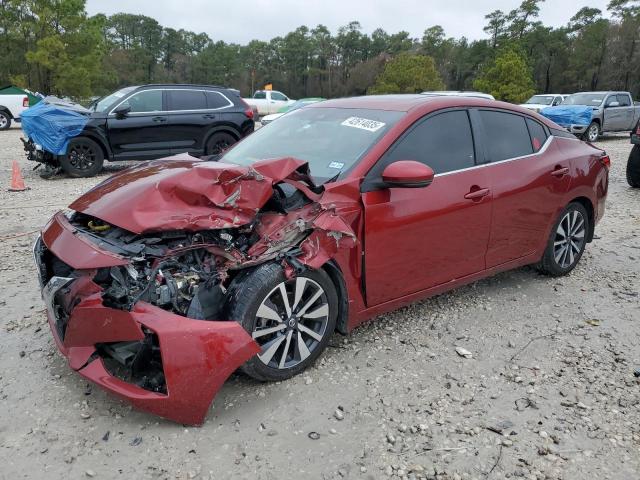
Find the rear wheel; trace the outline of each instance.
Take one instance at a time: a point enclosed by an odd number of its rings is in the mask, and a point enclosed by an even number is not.
[[[234,144],[236,143],[236,139],[231,135],[227,133],[223,132],[219,132],[212,135],[207,142],[205,150],[205,155],[217,155],[222,153]]]
[[[63,169],[69,176],[77,178],[84,177],[91,177],[99,173],[102,168],[104,160],[104,154],[101,147],[94,141],[88,138],[76,138],[71,141],[66,155],[60,157],[60,163]]]
[[[587,236],[590,227],[588,213],[582,204],[574,202],[569,204],[560,215],[552,231],[542,259],[538,267],[541,272],[551,276],[559,276],[567,274],[574,269],[583,254],[586,244]]]
[[[243,365],[240,369],[253,378],[264,381],[277,381],[289,378],[301,372],[313,363],[326,347],[335,328],[338,306],[337,294],[332,282],[323,270],[308,270],[291,279],[286,279],[281,264],[269,263],[260,266],[237,279],[230,296],[233,300],[233,304],[229,306],[229,319],[238,321],[259,345],[262,351]]]
[[[632,150],[629,156],[626,169],[626,176],[629,186],[636,188],[640,188],[640,145],[635,145]]]
[[[0,111],[0,130],[6,130],[10,128],[11,124],[11,118],[6,112],[2,111]]]
[[[589,142],[593,142],[597,141],[598,138],[600,133],[599,128],[599,126],[597,122],[591,122],[591,123],[585,132],[583,136],[583,139],[589,141]]]

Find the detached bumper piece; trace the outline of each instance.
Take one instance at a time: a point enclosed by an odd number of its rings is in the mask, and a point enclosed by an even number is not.
[[[135,408],[152,413],[182,424],[199,425],[203,423],[212,400],[227,378],[241,365],[258,352],[259,348],[247,332],[236,322],[195,320],[176,314],[142,301],[136,303],[130,311],[105,307],[102,300],[103,288],[92,280],[98,268],[103,266],[107,252],[96,251],[78,259],[85,270],[67,264],[50,250],[46,235],[35,243],[34,250],[50,327],[59,350],[66,357],[71,368],[88,380],[95,383],[108,392],[132,404]],[[66,238],[67,242],[58,254],[87,247],[78,237],[70,234],[68,225],[58,217],[50,227],[63,229],[55,238]]]

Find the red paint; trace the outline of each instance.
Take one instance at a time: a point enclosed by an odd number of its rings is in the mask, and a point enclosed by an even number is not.
[[[430,167],[416,161],[408,160],[401,160],[393,163],[387,166],[382,173],[382,180],[391,187],[398,186],[405,186],[416,185],[425,186],[431,183],[434,177],[434,172]]]
[[[359,193],[362,179],[400,135],[418,120],[436,110],[453,107],[498,108],[526,115],[551,128],[559,128],[544,117],[510,104],[460,97],[425,97],[419,96],[373,97],[327,101],[307,108],[380,108],[407,112],[341,181],[327,184],[321,193],[306,186],[308,174],[306,163],[290,158],[258,162],[250,168],[195,160],[186,154],[129,169],[110,178],[73,203],[70,207],[136,233],[177,229],[196,230],[248,225],[270,198],[274,183],[285,182],[301,190],[311,200],[306,206],[288,213],[263,213],[255,229],[257,239],[246,253],[209,246],[223,261],[222,266],[241,265],[246,267],[264,262],[295,236],[301,222],[313,231],[298,245],[302,251],[296,259],[312,268],[321,268],[329,259],[338,266],[345,283],[348,305],[347,326],[349,331],[370,317],[502,271],[539,261],[558,213],[572,200],[581,197],[593,206],[595,222],[602,218],[608,186],[608,170],[600,150],[572,138],[550,137],[537,154],[519,159],[477,166],[471,169],[434,176],[430,168],[414,162],[396,162],[385,169],[384,176],[392,181],[420,180],[431,185],[421,188],[389,188]],[[191,320],[139,301],[130,312],[110,309],[101,304],[99,287],[90,280],[97,267],[126,264],[127,260],[104,251],[75,234],[65,217],[58,213],[44,229],[43,240],[52,253],[84,274],[72,284],[64,302],[72,311],[64,344],[60,340],[50,319],[58,347],[80,374],[141,409],[184,423],[202,423],[212,398],[230,373],[258,351],[258,346],[236,322]],[[158,334],[169,395],[150,392],[110,376],[99,359],[93,361],[94,343],[141,339],[143,326]],[[295,274],[289,264],[287,274]]]

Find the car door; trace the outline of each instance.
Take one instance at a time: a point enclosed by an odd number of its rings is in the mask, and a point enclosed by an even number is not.
[[[570,184],[570,165],[556,145],[543,125],[529,117],[502,110],[480,110],[472,117],[481,124],[481,140],[487,165],[484,169],[489,176],[490,186],[493,196],[493,212],[490,238],[486,256],[487,268],[492,268],[534,253],[546,242],[548,227],[557,211]]]
[[[619,93],[617,97],[620,108],[623,113],[623,117],[621,120],[622,123],[619,130],[627,131],[632,129],[634,125],[634,108],[631,99],[630,95],[626,93]]]
[[[419,121],[404,134],[374,166],[363,183],[364,225],[364,256],[367,304],[372,306],[451,281],[483,270],[491,220],[491,195],[485,170],[475,167],[475,152],[472,132],[467,110],[451,110],[431,115]],[[424,188],[385,188],[381,181],[382,172],[387,165],[400,160],[415,160],[430,166],[436,172],[432,184]]]
[[[215,121],[218,115],[214,110],[208,109],[206,94],[203,89],[167,89],[167,96],[168,115],[171,128],[167,140],[171,142],[171,153],[182,153],[186,152],[200,155],[204,153],[204,136],[208,129],[210,124]]]
[[[125,99],[113,108],[107,117],[108,134],[110,143],[115,159],[121,160],[134,159],[140,160],[157,158],[171,153],[171,143],[167,139],[171,129],[166,112],[163,89],[150,89],[136,92]],[[129,113],[121,117],[117,116],[112,112],[123,107],[130,107]]]
[[[617,131],[625,129],[625,111],[629,107],[621,107],[619,102],[618,95],[612,94],[605,99],[603,111],[603,131]]]
[[[281,93],[276,91],[272,91],[269,104],[269,114],[277,113],[279,109],[288,104],[289,100],[285,95]]]

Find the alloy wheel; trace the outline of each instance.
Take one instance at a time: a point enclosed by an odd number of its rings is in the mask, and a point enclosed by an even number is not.
[[[255,327],[252,336],[262,349],[258,357],[262,363],[272,368],[283,369],[294,367],[307,359],[318,346],[326,333],[329,319],[329,304],[326,293],[318,283],[308,277],[298,277],[280,283],[271,290],[261,303],[256,313]]]
[[[7,127],[8,120],[6,116],[2,114],[0,114],[0,129],[3,129]]]
[[[597,124],[593,123],[589,128],[587,133],[587,137],[590,142],[594,142],[597,141],[599,133],[599,129]]]
[[[211,154],[216,155],[223,153],[228,149],[230,145],[229,144],[226,140],[220,140],[214,144]]]
[[[585,225],[585,220],[581,212],[576,210],[572,210],[567,212],[558,225],[555,236],[554,243],[554,257],[555,261],[561,268],[566,269],[573,265],[576,260],[579,256],[584,246],[586,232]]]
[[[79,170],[87,170],[91,168],[95,163],[96,159],[96,154],[91,146],[82,144],[77,144],[79,145],[74,145],[68,155],[69,163],[75,168]]]

